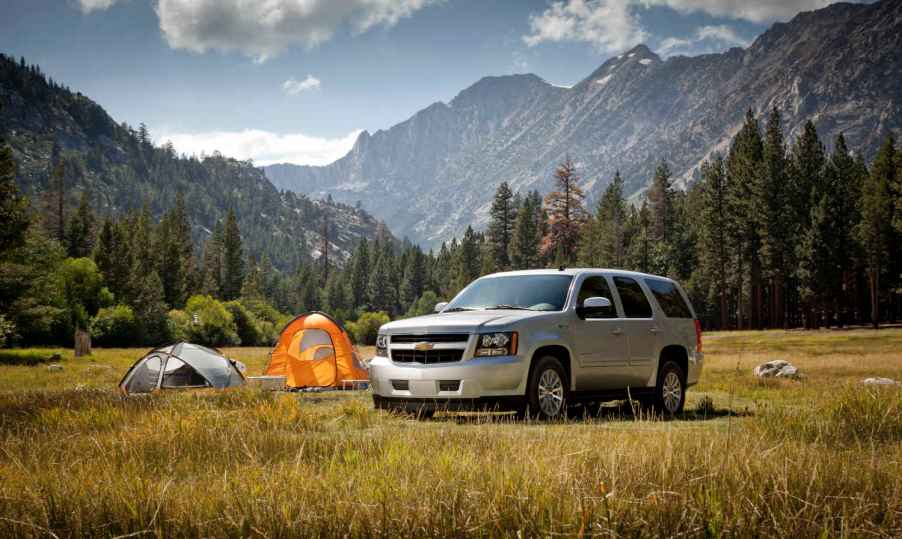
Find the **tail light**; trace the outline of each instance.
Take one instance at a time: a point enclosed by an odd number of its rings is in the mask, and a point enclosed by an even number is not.
[[[695,325],[696,339],[696,348],[697,352],[702,352],[702,329],[701,324],[699,319],[694,320]]]

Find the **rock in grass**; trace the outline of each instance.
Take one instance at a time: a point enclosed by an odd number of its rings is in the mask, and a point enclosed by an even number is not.
[[[897,385],[902,386],[902,383],[892,379],[883,377],[870,377],[863,380],[862,383],[866,385],[873,385],[890,386]]]
[[[51,364],[47,366],[47,370],[52,372],[57,371],[61,371],[63,370],[63,366],[58,364]]]
[[[760,378],[766,378],[775,377],[799,379],[801,375],[796,367],[787,361],[783,360],[773,360],[757,366],[753,371],[755,375]]]

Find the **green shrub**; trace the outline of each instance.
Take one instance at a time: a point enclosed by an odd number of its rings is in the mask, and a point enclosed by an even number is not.
[[[411,306],[406,315],[410,317],[420,316],[434,313],[435,306],[440,300],[436,294],[432,290],[427,290]]]
[[[256,316],[241,303],[237,299],[223,304],[232,316],[234,320],[238,337],[242,345],[247,346],[253,346],[265,344],[266,337],[261,330],[260,323]]]
[[[371,345],[375,344],[376,339],[379,327],[391,320],[386,312],[364,312],[356,322],[350,322],[345,326],[357,345]]]
[[[101,308],[91,322],[91,333],[96,345],[110,347],[125,347],[134,346],[137,332],[136,319],[132,308],[126,305],[119,304],[112,307]]]
[[[210,346],[219,346],[236,345],[240,343],[234,318],[227,308],[220,302],[209,296],[198,295],[190,297],[183,312],[185,316],[181,316],[178,311],[169,313],[175,327],[175,334],[185,340],[199,344]]]
[[[15,325],[12,321],[7,319],[4,315],[0,315],[0,348],[4,348],[14,335],[15,333]]]

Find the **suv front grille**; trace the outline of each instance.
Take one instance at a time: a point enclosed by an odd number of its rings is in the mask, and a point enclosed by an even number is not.
[[[405,349],[392,349],[391,354],[391,360],[395,362],[428,364],[454,362],[460,361],[463,355],[464,349],[436,349],[428,351],[420,351]]]
[[[403,334],[399,335],[391,335],[391,343],[418,343],[422,342],[435,343],[448,343],[467,342],[469,338],[469,334],[438,334],[426,335]]]

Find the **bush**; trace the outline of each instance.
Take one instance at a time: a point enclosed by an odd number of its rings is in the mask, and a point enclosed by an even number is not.
[[[234,318],[228,309],[220,302],[209,296],[196,295],[189,298],[183,313],[179,311],[170,311],[170,319],[174,330],[174,334],[183,340],[187,340],[199,344],[211,346],[236,345],[240,343]]]
[[[411,306],[407,313],[408,317],[420,316],[434,313],[435,305],[440,301],[437,295],[432,290],[426,290]]]
[[[14,335],[15,333],[15,324],[11,321],[7,319],[4,315],[0,315],[0,348],[4,348]]]
[[[120,304],[112,307],[101,308],[91,322],[91,334],[97,345],[111,347],[123,347],[134,346],[137,332],[136,319],[132,307]]]
[[[387,323],[391,320],[386,312],[364,312],[356,322],[349,322],[346,326],[355,343],[361,345],[375,345],[379,327]]]
[[[235,300],[224,303],[225,308],[228,310],[234,319],[237,332],[241,344],[245,346],[253,346],[266,344],[266,337],[261,330],[260,323],[256,316],[237,300]]]

